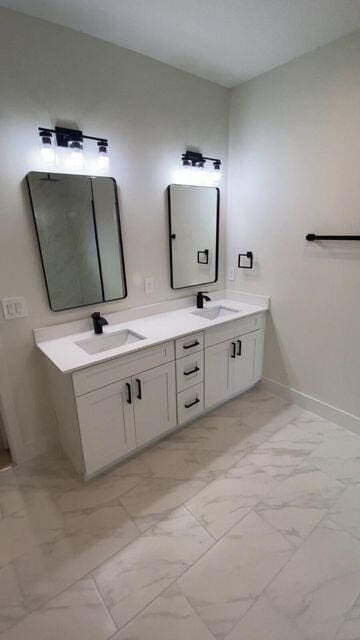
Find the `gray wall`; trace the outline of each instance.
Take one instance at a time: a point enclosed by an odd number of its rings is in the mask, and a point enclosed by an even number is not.
[[[359,31],[242,85],[232,92],[230,117],[228,259],[230,267],[238,250],[254,250],[256,262],[254,271],[236,270],[236,287],[243,290],[271,295],[271,316],[266,337],[265,376],[360,417],[360,350],[359,327],[360,305],[360,243],[324,243],[320,246],[305,242],[307,232],[350,234],[360,234],[360,189],[359,168],[360,144],[360,36]]]
[[[49,398],[43,362],[34,347],[32,328],[89,316],[93,308],[55,314],[49,310],[23,176],[32,170],[43,170],[39,155],[37,127],[59,124],[76,125],[87,133],[109,138],[112,159],[110,173],[118,180],[129,295],[124,301],[102,305],[103,312],[184,296],[184,292],[172,292],[170,288],[165,190],[179,164],[180,155],[188,145],[194,145],[208,155],[223,158],[225,173],[228,139],[228,90],[127,50],[49,23],[0,9],[0,74],[1,78],[0,131],[2,150],[0,157],[0,297],[24,295],[29,307],[29,317],[12,321],[0,320],[0,329],[25,457],[36,454],[49,444],[55,431],[55,421]],[[146,275],[155,277],[155,293],[145,296],[143,280]],[[225,192],[222,188],[222,221],[225,217]]]

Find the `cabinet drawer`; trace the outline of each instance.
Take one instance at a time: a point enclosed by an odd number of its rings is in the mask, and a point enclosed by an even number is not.
[[[204,337],[203,332],[198,332],[200,333],[193,334],[180,338],[175,341],[175,346],[176,358],[181,358],[188,355],[202,350],[204,345]]]
[[[73,374],[73,382],[75,395],[78,396],[108,385],[112,383],[171,361],[174,359],[174,342],[168,342],[146,349],[142,349],[131,354],[125,355],[101,364],[92,366]]]
[[[180,424],[190,419],[203,412],[204,408],[204,388],[203,383],[201,383],[177,394],[178,414],[178,423]]]
[[[243,334],[262,328],[264,325],[264,313],[259,313],[242,318],[216,326],[205,331],[205,347],[211,346]]]
[[[176,360],[176,369],[177,391],[182,391],[203,381],[204,375],[204,355],[203,350],[180,359]]]

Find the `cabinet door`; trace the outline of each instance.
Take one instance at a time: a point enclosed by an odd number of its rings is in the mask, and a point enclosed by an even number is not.
[[[234,393],[236,393],[256,382],[259,378],[261,374],[261,369],[259,372],[258,361],[259,348],[262,352],[262,346],[260,343],[261,331],[256,331],[236,338],[236,358],[234,362]]]
[[[81,438],[83,449],[86,475],[92,474],[115,461],[135,448],[134,414],[131,395],[131,379],[129,378],[84,395],[76,399]]]
[[[205,409],[225,400],[234,393],[234,364],[236,360],[234,356],[236,343],[235,340],[221,343],[205,349]]]
[[[175,365],[173,361],[171,363],[157,367],[132,378],[134,401],[135,427],[137,446],[140,446],[164,433],[176,425],[176,403],[175,380]]]

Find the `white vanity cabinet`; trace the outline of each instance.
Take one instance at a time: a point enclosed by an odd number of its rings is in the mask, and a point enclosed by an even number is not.
[[[126,354],[63,375],[54,365],[49,363],[49,374],[61,441],[64,450],[80,474],[86,478],[90,478],[162,436],[176,427],[191,421],[209,409],[253,386],[261,377],[262,368],[265,313],[256,313],[251,315],[214,325],[197,332],[145,348],[139,348]]]

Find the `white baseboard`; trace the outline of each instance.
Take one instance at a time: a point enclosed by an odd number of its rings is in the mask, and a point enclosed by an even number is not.
[[[286,400],[298,405],[305,409],[314,413],[325,419],[340,425],[360,435],[360,418],[350,413],[335,407],[318,399],[289,387],[269,378],[263,377],[261,381],[262,386],[272,393],[281,397]]]

